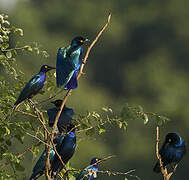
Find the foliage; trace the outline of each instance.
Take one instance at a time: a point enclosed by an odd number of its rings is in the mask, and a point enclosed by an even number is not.
[[[21,71],[17,65],[17,59],[18,55],[22,56],[25,52],[32,56],[33,54],[40,55],[47,57],[48,53],[42,49],[37,43],[32,43],[29,45],[22,44],[15,40],[18,37],[24,40],[24,31],[20,28],[14,26],[8,21],[8,15],[0,14],[0,61],[3,71],[0,77],[0,176],[2,180],[6,179],[25,178],[29,175],[24,175],[25,168],[22,160],[26,153],[30,151],[35,156],[37,156],[40,149],[40,143],[29,143],[29,151],[27,148],[24,152],[20,152],[13,148],[15,142],[22,145],[27,144],[25,140],[29,135],[42,140],[44,137],[43,131],[41,127],[41,123],[37,120],[35,111],[31,105],[26,102],[21,105],[18,110],[14,111],[13,106],[20,91],[26,82],[25,74]],[[127,104],[125,104],[119,113],[112,109],[114,108],[106,107],[102,107],[97,113],[96,111],[88,112],[74,116],[74,121],[77,127],[77,134],[81,133],[80,140],[85,136],[91,137],[96,134],[100,135],[105,134],[107,125],[116,126],[125,130],[127,129],[129,119],[130,120],[137,120],[141,121],[145,124],[147,124],[150,118],[155,119],[158,124],[162,124],[168,119],[155,113],[145,112],[141,106],[134,107]],[[46,92],[50,92],[50,97],[58,92],[53,81],[54,77],[52,73],[49,74],[48,80],[41,94],[45,94]],[[37,98],[35,103],[40,110],[45,116],[45,119],[47,123],[47,120],[46,112],[41,103]]]

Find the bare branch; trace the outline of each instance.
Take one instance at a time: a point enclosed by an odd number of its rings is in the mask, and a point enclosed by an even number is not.
[[[79,72],[77,76],[77,79],[79,79],[82,74],[84,66],[88,58],[90,52],[92,48],[100,37],[105,30],[108,26],[110,22],[111,16],[111,14],[109,14],[107,22],[103,27],[101,31],[98,34],[94,40],[88,48],[87,52],[86,53],[85,58],[83,60],[83,64],[82,64]],[[50,145],[51,147],[51,142],[52,142],[54,138],[54,134],[57,126],[58,120],[60,116],[64,106],[69,96],[71,95],[72,89],[70,90],[68,90],[64,98],[59,111],[57,114],[52,130],[52,132],[50,138],[51,139],[50,141]],[[47,152],[47,158],[46,162],[50,160],[49,159],[50,147],[48,147]],[[46,171],[47,173],[49,169],[48,164],[47,162],[46,164]]]

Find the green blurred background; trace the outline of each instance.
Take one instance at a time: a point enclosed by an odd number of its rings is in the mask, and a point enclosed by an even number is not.
[[[168,117],[172,120],[161,128],[161,143],[165,134],[170,131],[177,131],[188,143],[189,109],[189,70],[188,52],[189,44],[189,13],[188,9],[189,1],[185,0],[153,0],[121,0],[117,1],[103,0],[79,0],[75,1],[67,0],[0,0],[0,12],[9,14],[11,22],[24,29],[25,44],[35,41],[39,42],[44,49],[50,54],[49,58],[45,59],[39,56],[32,56],[27,54],[18,58],[18,63],[21,69],[30,77],[37,72],[41,64],[55,65],[57,49],[68,44],[73,37],[77,35],[81,35],[93,40],[100,29],[106,21],[109,11],[113,14],[111,24],[92,50],[85,68],[86,75],[80,79],[78,89],[74,91],[68,102],[69,106],[74,108],[77,114],[89,110],[97,110],[103,106],[110,106],[118,112],[122,105],[127,102],[132,105],[142,105],[145,111],[158,113]],[[95,156],[103,157],[112,154],[117,156],[102,164],[100,169],[110,169],[116,171],[126,171],[132,169],[136,169],[135,174],[139,176],[142,180],[158,180],[163,178],[159,175],[155,174],[151,171],[156,160],[155,153],[155,123],[151,121],[144,127],[143,122],[135,121],[130,121],[126,133],[118,128],[108,127],[106,134],[92,138],[85,138],[78,142],[79,145],[75,154],[71,161],[71,165],[76,168],[81,168],[89,163],[90,159]],[[189,163],[188,155],[186,155],[181,163],[172,179],[186,179],[187,170]],[[29,177],[36,159],[32,159],[32,155],[28,154],[24,160],[25,171]],[[111,177],[99,175],[99,179],[124,179],[124,176],[111,176]],[[17,145],[16,149],[20,152],[22,152]],[[127,179],[135,179],[131,177]]]

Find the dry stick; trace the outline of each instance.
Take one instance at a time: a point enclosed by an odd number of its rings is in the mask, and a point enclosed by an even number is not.
[[[29,101],[33,106],[34,110],[35,110],[39,120],[41,123],[44,129],[44,142],[46,143],[45,145],[46,153],[48,149],[49,150],[48,152],[50,153],[51,146],[52,145],[47,143],[48,139],[48,135],[50,135],[50,134],[45,124],[46,124],[45,119],[42,112],[37,108],[31,99],[29,99]],[[46,167],[49,167],[45,169],[45,175],[47,180],[51,180],[51,179],[49,175],[48,171],[50,167],[50,161],[48,157],[46,160]]]
[[[136,178],[136,179],[140,180],[140,178],[138,176],[130,174],[131,173],[137,171],[135,169],[131,169],[133,170],[129,170],[128,172],[117,172],[108,170],[104,171],[98,171],[99,173],[108,174],[109,176],[114,175],[112,176],[121,175],[125,175]]]
[[[24,115],[30,116],[36,118],[37,118],[37,116],[31,113],[25,112],[17,109],[17,110],[14,111],[17,112],[18,112]]]
[[[46,122],[42,112],[37,108],[34,102],[30,99],[29,100],[29,101],[32,105],[33,106],[35,111],[37,115],[37,117],[41,123],[46,133],[50,134],[50,133],[47,128],[45,124],[46,124]],[[47,141],[47,134],[46,137],[43,138],[46,138]]]
[[[83,73],[83,69],[86,62],[88,58],[90,52],[92,48],[100,37],[105,30],[108,26],[110,24],[111,14],[109,14],[107,22],[102,29],[98,34],[95,39],[90,45],[91,46],[89,46],[84,59],[83,60],[83,64],[82,64],[79,72],[77,76],[77,79],[81,78],[80,77]],[[68,90],[61,105],[59,112],[58,112],[56,117],[55,120],[52,130],[51,136],[50,136],[51,141],[50,141],[50,146],[51,146],[52,143],[51,142],[52,140],[53,142],[54,137],[54,133],[56,129],[57,123],[64,106],[69,96],[71,95],[72,89],[70,90]],[[47,178],[49,168],[48,164],[49,160],[50,147],[49,148],[47,148],[46,166],[46,176]],[[46,179],[50,180],[49,178]]]
[[[37,103],[38,105],[46,102],[54,98],[58,95],[62,93],[64,90],[65,89],[62,89],[55,94],[47,99],[41,101]]]
[[[159,128],[157,125],[156,132],[156,155],[158,159],[160,164],[161,172],[164,178],[164,180],[169,180],[170,178],[176,170],[176,169],[178,165],[178,164],[175,165],[173,169],[169,174],[166,166],[164,167],[163,168],[163,163],[161,157],[161,155],[159,153]]]
[[[49,144],[45,142],[36,136],[31,134],[27,132],[26,133],[26,134],[34,138],[40,142],[47,146],[49,146]]]
[[[136,178],[136,179],[140,180],[140,179],[139,177],[135,175],[131,175],[130,173],[134,172],[137,170],[133,169],[131,170],[130,170],[126,172],[120,172],[107,170],[103,171],[102,170],[98,170],[98,172],[104,174],[108,174],[109,176],[112,175],[116,176],[117,175],[125,175]],[[96,164],[98,164],[107,160],[113,157],[115,157],[115,155],[110,155],[110,156],[103,158],[97,162],[92,165],[88,166],[88,169]],[[80,171],[80,172],[84,170],[85,169],[70,169],[67,171]],[[84,176],[87,177],[90,173],[89,171],[89,173]]]

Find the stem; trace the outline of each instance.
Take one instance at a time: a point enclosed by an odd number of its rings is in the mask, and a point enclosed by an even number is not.
[[[92,48],[100,37],[105,30],[108,26],[110,24],[111,14],[109,14],[107,22],[100,31],[97,35],[96,37],[90,45],[91,46],[89,46],[84,59],[83,60],[83,64],[82,64],[79,72],[77,76],[77,79],[81,78],[80,77],[83,73],[83,69],[86,62],[88,58],[90,52]],[[52,132],[50,138],[50,145],[49,143],[50,147],[52,145],[51,141],[52,142],[54,138],[54,134],[57,126],[58,120],[60,116],[64,106],[67,101],[69,96],[71,95],[72,89],[70,90],[68,90],[64,98],[59,111],[57,114],[52,130]],[[47,146],[47,152],[46,167],[46,171],[47,173],[49,169],[48,165],[50,150],[52,148],[48,147]]]

